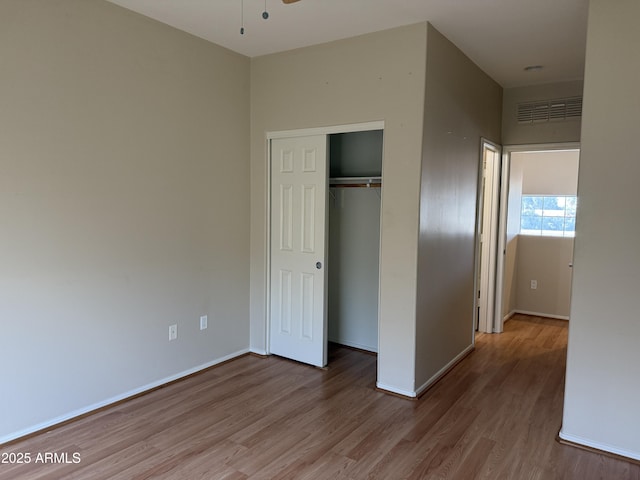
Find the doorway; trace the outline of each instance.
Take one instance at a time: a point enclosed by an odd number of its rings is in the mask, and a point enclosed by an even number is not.
[[[476,250],[478,260],[476,270],[476,287],[475,330],[479,332],[492,333],[494,328],[493,321],[494,315],[498,228],[499,211],[500,173],[500,147],[490,141],[483,139],[479,183],[479,189],[477,223],[477,241]]]
[[[382,202],[382,171],[377,174],[329,177],[329,166],[333,167],[331,160],[331,136],[380,130],[380,140],[384,125],[382,121],[362,124],[271,133],[267,135],[269,176],[268,189],[268,210],[269,214],[267,244],[269,254],[267,271],[268,331],[267,352],[320,367],[327,365],[327,344],[329,340],[329,312],[336,309],[329,308],[330,272],[339,273],[340,265],[333,269],[329,249],[329,205],[344,194],[335,192],[338,188],[343,192],[347,189],[377,191],[378,202]],[[373,281],[375,291],[366,295],[375,302],[375,344],[368,350],[377,350],[377,342],[379,274]],[[378,227],[374,240],[379,252],[380,232],[380,207],[378,203],[377,223]],[[346,268],[357,268],[358,263],[351,262]],[[380,141],[380,168],[382,163],[382,145]],[[334,238],[330,249],[335,250],[337,245]],[[360,267],[371,267],[366,262]]]
[[[573,247],[575,220],[579,150],[579,144],[575,143],[516,146],[508,146],[504,148],[500,202],[502,206],[500,213],[498,256],[494,324],[494,331],[502,333],[504,322],[516,313],[569,320],[570,312]]]

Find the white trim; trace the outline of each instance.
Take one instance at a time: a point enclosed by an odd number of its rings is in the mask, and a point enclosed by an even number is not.
[[[474,350],[474,344],[472,344],[467,347],[461,352],[453,359],[442,368],[433,376],[422,385],[416,390],[416,395],[420,395],[424,391],[438,381],[452,368],[460,361],[472,351]]]
[[[127,399],[174,381],[185,377],[232,359],[236,358],[249,352],[249,348],[241,350],[201,365],[192,368],[134,389],[82,408],[67,413],[46,421],[9,434],[0,438],[0,445],[20,438],[33,433],[52,427],[80,416]]]
[[[340,340],[328,337],[328,341],[330,342],[345,346],[354,348],[365,351],[377,353],[378,351],[377,347],[373,347],[371,346],[348,341]]]
[[[271,155],[271,141],[267,132],[265,139],[266,145],[266,193],[267,197],[265,203],[265,210],[266,226],[265,233],[266,237],[265,246],[265,289],[264,293],[265,297],[264,326],[264,347],[266,356],[270,354],[271,306],[271,189],[272,177],[271,164],[272,160]]]
[[[580,142],[565,142],[563,143],[553,143],[533,144],[511,145],[507,145],[503,146],[503,153],[509,153],[517,152],[520,153],[535,153],[543,151],[571,151],[580,149]]]
[[[361,123],[340,125],[300,129],[280,131],[274,131],[266,132],[266,139],[268,140],[280,138],[288,138],[304,136],[323,135],[327,135],[341,133],[348,133],[373,130],[384,130],[384,121],[373,121]]]
[[[581,437],[565,433],[561,430],[559,433],[559,437],[563,440],[579,445],[585,446],[591,448],[636,460],[640,460],[640,452],[634,452],[618,448],[610,445],[597,442]]]
[[[502,167],[502,151],[501,146],[482,137],[480,148],[480,158],[476,215],[476,268],[474,276],[475,289],[474,294],[474,325],[472,330],[473,344],[475,340],[475,324],[480,332],[493,333],[495,326],[496,304],[498,296],[496,285],[496,275],[499,258],[498,253],[498,243],[500,200],[501,191],[500,178]],[[481,236],[480,231],[480,225],[484,225],[487,215],[489,218],[486,226],[487,234],[484,242],[485,246],[484,254],[480,255]],[[487,163],[486,177],[484,167],[486,151],[492,151],[497,156]],[[479,301],[484,299],[485,305],[479,308],[487,313],[478,319]],[[483,258],[485,254],[486,264],[483,273]],[[481,294],[481,300],[477,294],[479,290]],[[488,203],[489,210],[485,211]],[[482,188],[484,182],[485,188]]]
[[[516,309],[512,312],[515,314],[521,314],[533,316],[537,316],[541,317],[548,318],[563,320],[569,320],[570,318],[569,316],[565,316],[546,313],[521,310]]]
[[[400,389],[380,382],[376,382],[376,387],[381,390],[387,391],[393,393],[407,397],[413,398],[417,397],[417,393],[414,391],[409,391]]]
[[[502,318],[503,323],[512,318],[517,312],[516,310],[513,310],[506,315]]]
[[[265,349],[261,349],[251,348],[249,352],[257,355],[265,356],[269,355]]]

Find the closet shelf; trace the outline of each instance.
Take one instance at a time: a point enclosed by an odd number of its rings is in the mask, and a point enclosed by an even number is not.
[[[332,188],[380,188],[382,185],[382,176],[368,176],[366,177],[331,177],[329,180],[329,186]]]

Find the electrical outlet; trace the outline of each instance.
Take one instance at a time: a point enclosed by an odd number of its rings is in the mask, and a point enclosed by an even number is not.
[[[208,316],[206,315],[200,317],[200,330],[204,330],[207,329],[208,325]]]
[[[531,280],[530,284],[530,288],[534,290],[537,289],[538,285],[537,280]]]
[[[177,339],[177,324],[174,324],[169,326],[169,341],[172,341]]]

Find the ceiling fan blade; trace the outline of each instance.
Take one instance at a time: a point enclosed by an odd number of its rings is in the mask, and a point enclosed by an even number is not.
[[[298,2],[300,0],[283,0],[281,1],[285,4],[290,4]]]

